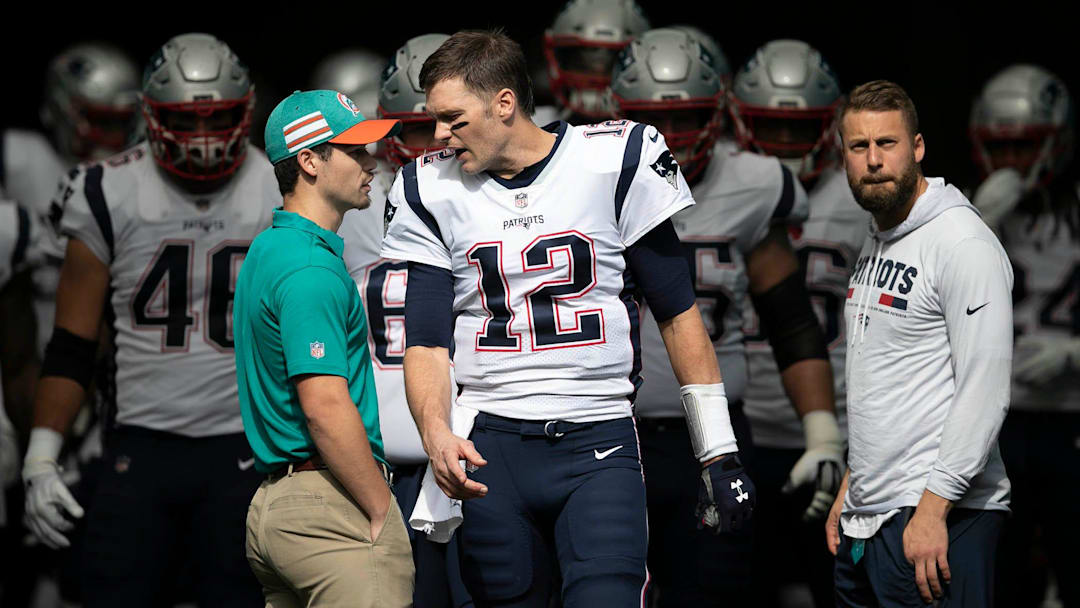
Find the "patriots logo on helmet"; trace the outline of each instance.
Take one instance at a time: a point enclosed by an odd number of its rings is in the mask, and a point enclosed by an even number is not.
[[[665,179],[674,189],[678,190],[678,179],[677,179],[679,167],[678,163],[668,150],[664,150],[662,154],[649,166],[661,177]]]
[[[337,94],[337,98],[341,105],[351,112],[353,116],[357,116],[360,114],[360,110],[352,100],[343,94],[339,92]]]

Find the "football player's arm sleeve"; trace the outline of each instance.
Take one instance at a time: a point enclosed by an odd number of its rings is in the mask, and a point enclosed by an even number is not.
[[[636,124],[628,134],[615,194],[615,216],[623,245],[629,247],[662,222],[681,210],[695,203],[681,170],[667,147],[663,136],[652,126]]]
[[[93,165],[82,170],[74,171],[64,178],[58,188],[61,204],[60,233],[64,236],[79,240],[107,267],[112,261],[115,243],[115,227],[106,199],[103,181],[104,171],[102,165]]]
[[[687,310],[696,302],[686,257],[671,220],[664,220],[626,250],[627,264],[635,281],[658,322],[666,321]]]
[[[808,195],[800,182],[787,167],[777,161],[778,170],[771,174],[776,177],[768,182],[770,186],[761,194],[768,199],[762,201],[762,213],[756,214],[756,227],[751,242],[755,246],[766,239],[771,228],[777,224],[798,225],[806,221],[809,211]]]
[[[454,289],[452,273],[446,269],[415,262],[408,262],[408,279],[405,305],[406,347],[417,346],[450,348],[452,336]]]
[[[795,363],[809,359],[829,359],[823,335],[816,316],[811,307],[809,296],[801,271],[790,274],[778,283],[761,294],[751,292],[751,299],[761,321],[774,355],[778,368],[782,372]]]
[[[404,260],[452,270],[451,256],[438,222],[426,208],[419,195],[416,176],[416,163],[411,163],[403,168],[398,174],[387,198],[385,215],[386,233],[383,240],[380,254],[383,258]]]
[[[278,315],[283,353],[289,379],[304,374],[336,375],[348,378],[347,351],[347,323],[350,301],[349,289],[355,290],[355,285],[346,286],[337,274],[325,267],[309,266],[294,272],[280,282],[274,294],[275,305]]]
[[[942,433],[938,455],[927,484],[927,490],[953,502],[960,500],[968,490],[972,478],[982,472],[995,445],[1009,405],[1013,343],[1012,304],[1012,274],[1009,261],[999,249],[989,242],[975,237],[962,240],[946,254],[938,281],[941,305],[945,316],[955,383],[955,390]]]

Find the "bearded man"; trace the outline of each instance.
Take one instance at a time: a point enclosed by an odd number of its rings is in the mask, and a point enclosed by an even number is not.
[[[1004,248],[963,194],[940,178],[924,178],[919,164],[926,153],[913,102],[900,86],[883,80],[855,87],[840,114],[840,129],[847,178],[856,201],[874,217],[849,284],[845,310],[849,343],[846,364],[849,431],[849,469],[826,524],[828,544],[836,559],[835,580],[838,606],[920,606],[938,599],[938,606],[992,607],[994,552],[1009,505],[1010,486],[996,442],[1009,405],[1012,349],[1012,270]]]

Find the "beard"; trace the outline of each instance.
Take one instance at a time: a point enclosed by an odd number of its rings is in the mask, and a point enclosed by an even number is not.
[[[862,208],[875,215],[890,213],[900,208],[910,200],[917,189],[920,172],[917,163],[911,162],[901,175],[897,178],[882,174],[868,175],[857,181],[853,180],[849,177],[849,184],[855,199]],[[879,185],[891,181],[895,183],[895,188],[891,189]]]

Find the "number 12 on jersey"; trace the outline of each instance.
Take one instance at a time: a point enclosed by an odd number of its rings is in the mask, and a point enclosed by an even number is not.
[[[537,237],[520,252],[523,274],[554,270],[557,262],[564,260],[567,268],[566,276],[546,280],[524,294],[525,316],[529,325],[532,351],[600,344],[605,341],[603,310],[599,309],[574,311],[572,323],[565,323],[559,312],[559,303],[581,298],[596,285],[595,250],[593,241],[579,232],[572,230]],[[474,245],[467,253],[469,264],[476,267],[479,275],[478,283],[482,304],[488,315],[482,330],[476,333],[476,350],[518,352],[522,351],[522,335],[513,329],[519,315],[510,307],[511,290],[504,268],[504,255],[514,255],[504,251],[502,242],[486,242]]]

